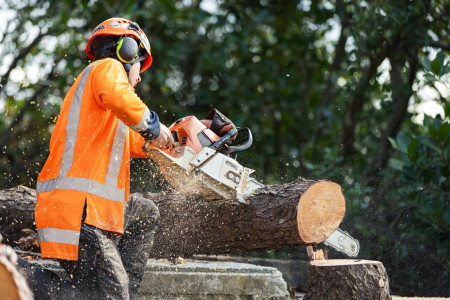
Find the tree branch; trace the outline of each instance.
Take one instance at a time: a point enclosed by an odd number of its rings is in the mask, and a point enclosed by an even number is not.
[[[3,149],[6,145],[9,140],[10,139],[12,130],[16,124],[20,122],[31,103],[36,100],[36,99],[43,91],[46,86],[42,85],[26,102],[20,109],[18,113],[14,116],[10,124],[3,132],[1,136],[0,145],[0,149]]]
[[[450,51],[450,44],[446,44],[439,42],[435,41],[437,42],[431,42],[424,46],[429,46],[435,48],[439,48],[446,51]]]
[[[352,98],[348,107],[346,117],[346,121],[344,124],[341,142],[343,146],[343,150],[342,152],[344,156],[351,152],[352,147],[354,139],[355,129],[358,121],[356,116],[358,112],[360,112],[363,106],[367,99],[365,92],[365,88],[369,85],[370,81],[376,73],[378,68],[387,56],[393,49],[386,47],[379,55],[372,59],[369,66],[364,70],[363,75],[359,82],[357,84],[356,90]],[[394,42],[392,48],[394,48],[396,44]]]
[[[16,56],[6,72],[2,76],[0,82],[0,92],[4,87],[6,82],[12,70],[17,66],[18,62],[26,56],[33,48],[33,47],[37,45],[44,36],[48,35],[53,31],[49,30],[45,33],[41,32],[36,37],[27,47],[20,49],[19,54]]]
[[[404,120],[404,117],[406,113],[410,98],[413,93],[412,89],[412,85],[416,76],[418,65],[418,56],[413,54],[408,61],[410,66],[409,73],[407,80],[403,79],[400,69],[405,64],[406,60],[402,57],[395,57],[394,55],[390,55],[389,60],[391,64],[390,76],[391,78],[391,86],[393,97],[397,103],[392,114],[391,115],[386,129],[381,139],[381,146],[380,155],[375,170],[381,169],[386,167],[388,161],[390,146],[388,139],[390,137],[392,138],[396,136]]]
[[[341,30],[339,38],[335,48],[334,58],[330,68],[324,93],[322,102],[319,111],[318,115],[319,121],[314,134],[314,144],[315,146],[322,135],[323,124],[325,120],[324,110],[328,107],[329,103],[331,102],[336,90],[335,87],[337,74],[341,66],[343,59],[345,56],[345,47],[348,37],[346,30],[350,25],[351,14],[344,13],[344,14],[338,12],[346,9],[342,1],[338,0],[336,3],[336,11],[339,16],[341,21]]]
[[[15,125],[19,123],[22,119],[26,111],[33,101],[35,101],[48,85],[43,83],[35,92],[26,102],[20,109],[16,115],[13,118],[10,124],[3,132],[1,136],[0,145],[0,149],[3,149],[7,144],[11,136],[11,132]],[[53,64],[52,70],[49,73],[47,77],[46,81],[51,82],[54,76],[54,72],[59,61],[58,61]]]
[[[0,41],[0,45],[1,43],[2,45],[5,40],[5,36],[6,37],[9,31],[10,27],[12,23],[8,21],[6,23],[6,27],[2,35],[2,37]]]

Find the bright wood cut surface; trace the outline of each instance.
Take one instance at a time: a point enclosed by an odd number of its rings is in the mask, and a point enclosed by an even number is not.
[[[3,299],[12,300],[19,299],[17,288],[13,279],[13,276],[4,265],[0,264],[0,294],[1,294],[0,298]]]
[[[332,182],[322,181],[311,186],[300,198],[297,213],[298,229],[301,239],[307,244],[315,244],[323,241],[338,227],[344,216],[345,212],[345,199],[341,189],[340,185]]]

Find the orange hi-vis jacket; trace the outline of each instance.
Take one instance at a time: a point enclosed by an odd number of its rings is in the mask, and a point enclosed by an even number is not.
[[[158,123],[157,135],[159,131],[159,123],[157,115],[150,111],[135,93],[133,87],[129,84],[127,75],[122,64],[116,60],[108,58],[92,63],[82,72],[66,95],[50,141],[50,154],[38,178],[37,185],[37,202],[35,212],[35,219],[41,246],[42,257],[74,260],[78,260],[78,246],[83,209],[86,203],[86,223],[101,229],[119,234],[123,234],[125,210],[129,192],[130,157],[147,157],[140,151],[146,140],[137,132],[145,132],[150,126],[152,116]]]

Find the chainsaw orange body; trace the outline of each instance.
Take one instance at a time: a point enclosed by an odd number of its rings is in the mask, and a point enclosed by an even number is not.
[[[179,146],[188,146],[197,153],[201,151],[205,147],[210,145],[221,138],[209,129],[200,121],[196,117],[192,116],[188,116],[180,119],[173,123],[169,128],[173,135],[176,143],[178,142]],[[170,149],[167,150],[166,153],[170,154]]]

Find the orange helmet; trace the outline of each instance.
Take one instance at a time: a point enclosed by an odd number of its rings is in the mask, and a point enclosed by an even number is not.
[[[91,51],[91,43],[96,37],[104,35],[108,36],[113,35],[121,37],[122,36],[131,36],[138,40],[141,51],[141,53],[144,51],[147,56],[143,61],[142,67],[140,71],[142,73],[151,65],[152,61],[151,51],[150,44],[144,32],[140,28],[138,24],[123,18],[110,18],[100,24],[94,29],[86,47],[86,53],[89,58],[95,59],[95,55]]]

